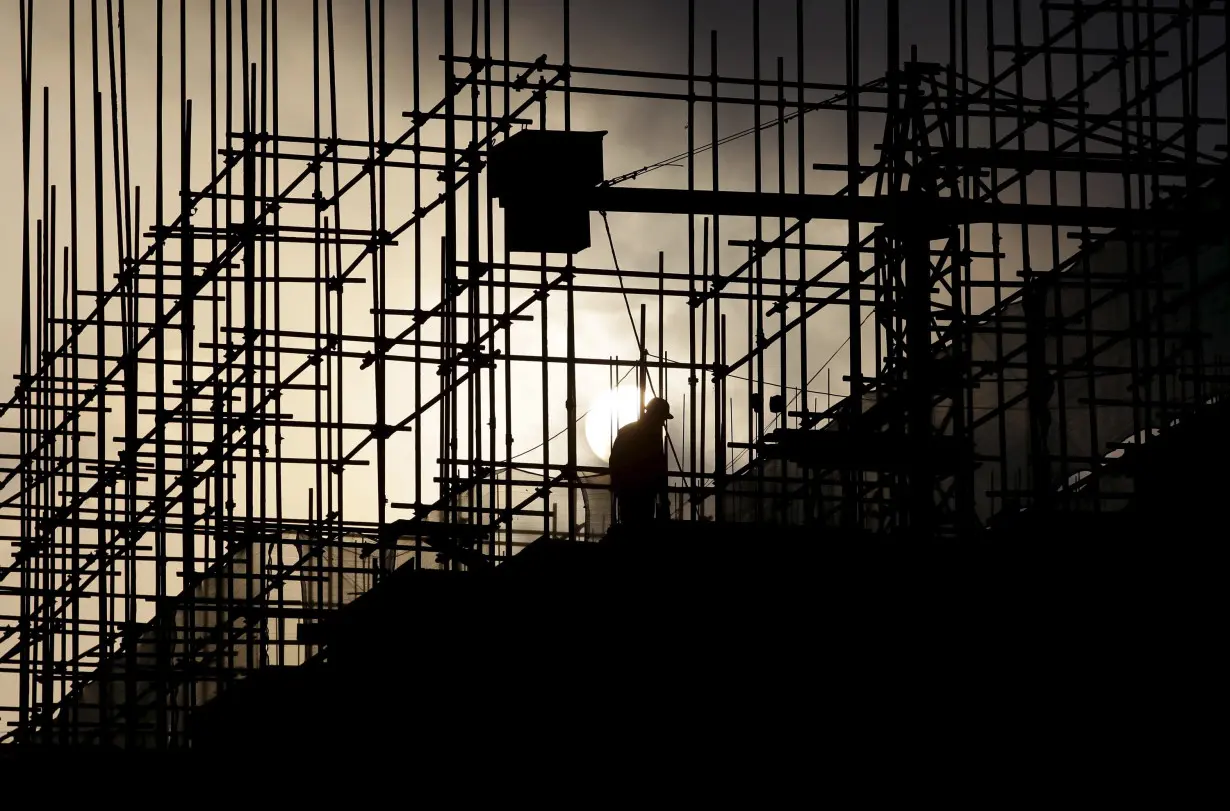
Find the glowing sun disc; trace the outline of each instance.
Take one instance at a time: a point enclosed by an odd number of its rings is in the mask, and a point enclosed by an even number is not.
[[[585,438],[593,453],[604,461],[608,460],[612,442],[619,428],[637,419],[640,411],[639,390],[631,386],[622,386],[602,393],[592,403],[585,420]]]

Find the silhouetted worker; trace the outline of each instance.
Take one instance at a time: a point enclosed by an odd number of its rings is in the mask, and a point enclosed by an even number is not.
[[[643,525],[653,521],[657,507],[659,517],[665,518],[669,512],[667,497],[667,459],[663,447],[663,430],[666,420],[673,419],[668,402],[660,398],[654,398],[647,405],[641,418],[620,428],[612,446],[610,457],[610,474],[617,518],[623,525]]]

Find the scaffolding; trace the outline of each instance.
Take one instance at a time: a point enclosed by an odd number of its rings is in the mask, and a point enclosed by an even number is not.
[[[972,536],[1020,509],[1114,511],[1132,496],[1112,461],[1220,396],[1229,304],[1225,218],[1226,4],[1217,0],[1027,2],[998,0],[746,2],[745,18],[719,29],[707,4],[679,1],[682,70],[595,64],[573,48],[581,1],[456,0],[283,3],[273,1],[48,3],[19,0],[23,207],[21,242],[4,248],[21,274],[18,386],[2,408],[0,700],[10,740],[184,746],[188,713],[255,668],[299,666],[321,655],[312,626],[399,567],[462,569],[499,565],[538,537],[599,540],[611,520],[602,449],[585,440],[594,395],[624,386],[670,399],[676,416],[667,437],[676,520],[746,523],[759,529],[781,523],[885,535],[908,532],[915,543]],[[907,22],[924,7],[943,35],[914,44]],[[660,133],[634,144],[638,126],[670,120]],[[43,59],[60,73],[45,87]],[[43,57],[48,37],[68,44]]]

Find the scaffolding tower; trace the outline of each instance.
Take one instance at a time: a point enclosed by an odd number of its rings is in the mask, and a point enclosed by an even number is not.
[[[778,524],[892,536],[920,544],[972,538],[1021,510],[1101,512],[1122,509],[1134,492],[1114,461],[1212,404],[1224,389],[1229,312],[1226,215],[1227,7],[1221,0],[920,2],[947,25],[943,41],[911,42],[900,0],[749,2],[738,32],[708,30],[706,5],[687,0],[679,71],[596,64],[573,49],[575,4],[560,0],[534,35],[514,36],[521,19],[543,20],[543,4],[506,0],[413,0],[409,3],[251,0],[182,4],[20,2],[23,231],[5,252],[21,276],[17,388],[2,407],[0,701],[11,740],[182,746],[187,714],[254,669],[303,665],[321,654],[312,626],[399,567],[468,569],[497,566],[540,537],[598,541],[611,521],[602,450],[586,442],[593,395],[623,386],[670,399],[677,417],[667,435],[675,519],[748,524],[748,543]],[[687,125],[660,160],[644,165],[645,144],[630,144],[629,103]],[[767,53],[766,15],[786,18],[793,41]],[[146,21],[155,43],[138,54],[130,29]],[[47,36],[69,44],[46,58],[35,45]],[[59,79],[41,86],[42,60],[54,60]],[[609,313],[609,342],[589,323]],[[869,75],[867,53],[885,60]]]

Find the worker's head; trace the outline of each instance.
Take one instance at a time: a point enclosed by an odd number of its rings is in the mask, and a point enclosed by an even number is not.
[[[644,421],[651,424],[664,425],[665,421],[674,418],[671,413],[669,404],[663,398],[655,397],[649,401],[645,408]]]

